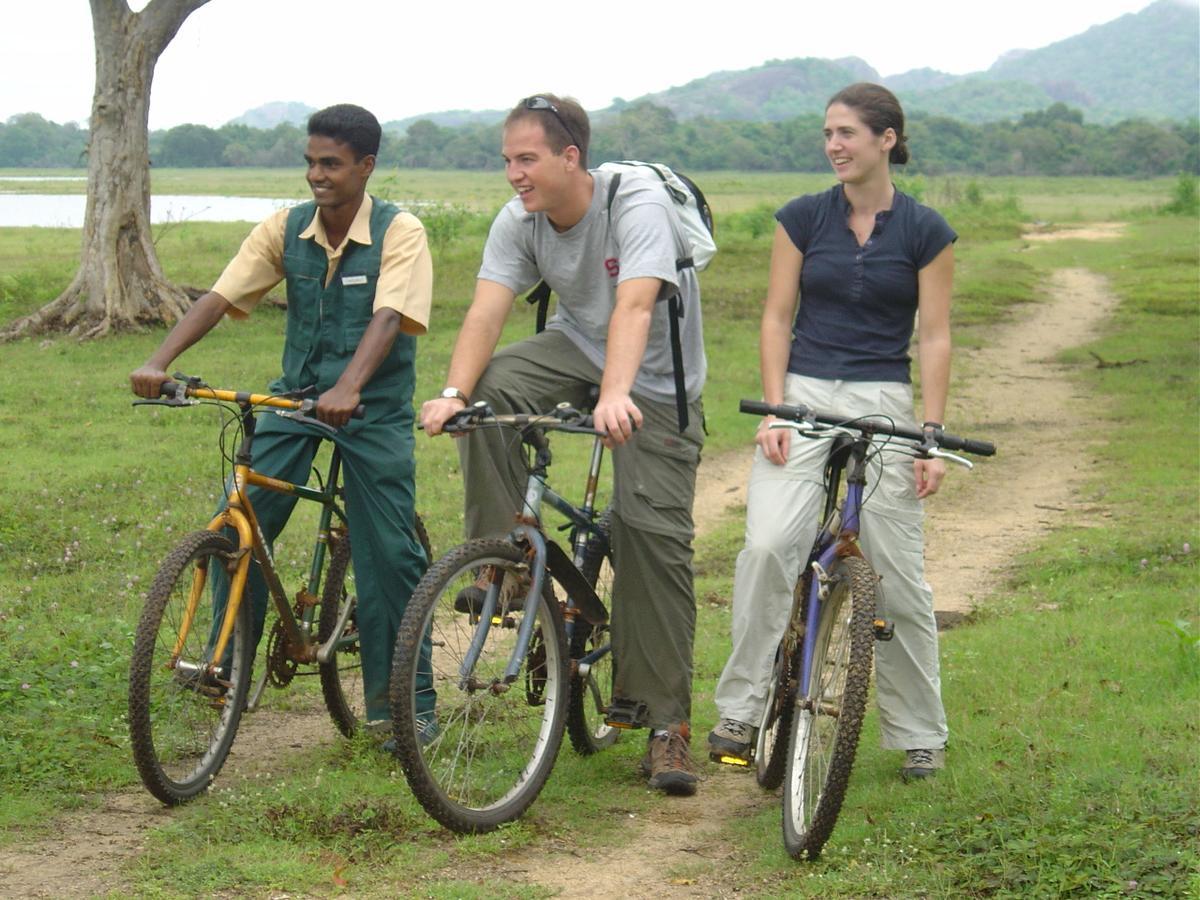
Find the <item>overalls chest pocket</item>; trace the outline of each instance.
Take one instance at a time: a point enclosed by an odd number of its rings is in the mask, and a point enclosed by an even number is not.
[[[302,255],[285,253],[284,258],[287,298],[287,315],[286,338],[288,346],[299,351],[309,351],[316,337],[320,301],[324,286],[325,269],[321,263]]]
[[[342,317],[343,352],[351,352],[356,349],[373,316],[375,297],[379,275],[378,265],[355,264],[355,260],[348,260],[339,271],[335,278],[340,294]]]

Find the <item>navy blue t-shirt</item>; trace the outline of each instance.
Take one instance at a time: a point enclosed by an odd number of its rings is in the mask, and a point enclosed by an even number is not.
[[[872,235],[861,247],[847,220],[851,209],[840,184],[823,193],[796,197],[777,212],[775,216],[803,257],[799,289],[800,301],[793,332],[788,371],[799,375],[836,380],[910,382],[908,351],[918,304],[918,272],[958,237],[940,214],[896,190],[891,210],[878,213]]]

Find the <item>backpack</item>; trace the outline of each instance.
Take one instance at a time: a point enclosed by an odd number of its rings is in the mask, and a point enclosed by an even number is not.
[[[624,173],[645,174],[647,169],[661,181],[675,208],[692,254],[676,259],[676,271],[691,267],[700,272],[707,267],[717,249],[714,239],[715,227],[711,209],[701,189],[690,178],[674,171],[665,164],[632,160],[605,162],[598,169],[612,174],[605,206],[611,218],[612,206]],[[669,299],[670,338],[679,432],[686,430],[689,420],[685,387],[679,321],[684,314],[678,293]],[[538,304],[536,329],[538,333],[545,329],[551,289],[543,279],[526,297],[527,304]]]

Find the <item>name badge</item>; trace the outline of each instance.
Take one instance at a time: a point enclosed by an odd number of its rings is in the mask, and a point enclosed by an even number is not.
[[[368,279],[366,275],[348,275],[342,277],[341,281],[344,286],[362,285],[367,284]]]

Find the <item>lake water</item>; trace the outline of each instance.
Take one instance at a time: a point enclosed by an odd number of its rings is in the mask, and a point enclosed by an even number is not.
[[[241,221],[255,223],[279,209],[290,206],[299,201],[274,198],[168,195],[153,195],[151,202],[151,220],[155,223],[194,221],[217,222]],[[0,189],[0,227],[26,227],[30,226],[72,228],[82,228],[87,198],[81,194],[66,194],[56,195],[5,193]]]

